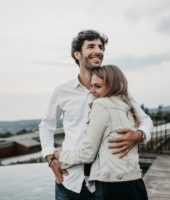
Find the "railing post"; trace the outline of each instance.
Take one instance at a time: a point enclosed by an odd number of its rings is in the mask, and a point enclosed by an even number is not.
[[[157,140],[158,132],[158,128],[157,117],[156,118],[156,135],[155,133],[156,136],[155,141],[156,145],[155,145],[156,147],[158,143]]]
[[[165,120],[165,151],[167,151],[168,150],[167,145],[167,125]]]

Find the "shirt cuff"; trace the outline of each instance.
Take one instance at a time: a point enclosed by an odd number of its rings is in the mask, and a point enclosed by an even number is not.
[[[142,143],[146,144],[151,138],[151,134],[149,130],[145,127],[143,126],[141,126],[137,129],[143,131],[144,132],[146,137],[145,138],[145,139]]]
[[[54,154],[55,148],[53,147],[51,148],[46,148],[41,151],[41,152],[43,156],[44,157],[45,157],[50,154]]]

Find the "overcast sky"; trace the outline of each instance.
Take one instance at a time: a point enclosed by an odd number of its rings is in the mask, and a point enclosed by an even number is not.
[[[60,84],[77,76],[78,68],[74,62],[70,55],[70,48],[72,39],[80,31],[86,29],[93,29],[98,31],[107,35],[109,39],[109,43],[106,47],[105,56],[103,64],[116,64],[123,70],[129,81],[129,89],[131,93],[140,104],[144,103],[148,108],[170,105],[170,10],[170,0],[155,0],[151,1],[145,0],[88,0],[84,1],[80,0],[21,0],[0,0],[0,120],[11,120],[41,118],[45,111],[54,88]]]

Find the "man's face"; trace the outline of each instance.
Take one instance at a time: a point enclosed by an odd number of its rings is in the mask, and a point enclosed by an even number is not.
[[[80,67],[84,67],[89,70],[91,69],[100,67],[103,60],[104,52],[104,48],[100,40],[101,39],[96,39],[91,41],[85,40],[82,46],[82,49],[80,53],[79,51],[79,57],[78,55]]]

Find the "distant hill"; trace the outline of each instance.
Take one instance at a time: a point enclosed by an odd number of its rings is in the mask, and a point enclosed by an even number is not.
[[[26,129],[28,131],[34,130],[38,130],[38,126],[40,122],[40,119],[36,119],[34,120],[26,120],[10,121],[0,121],[0,133],[4,133],[9,132],[13,134],[14,134],[21,130]],[[58,128],[62,127],[62,118],[57,125]]]
[[[0,134],[3,133],[9,132],[13,134],[14,134],[21,130],[26,129],[28,131],[34,130],[38,130],[38,126],[40,122],[40,119],[36,119],[34,120],[26,120],[10,121],[0,121]],[[170,112],[170,106],[163,106],[161,109],[161,110],[163,113]],[[149,112],[154,114],[158,113],[159,109],[157,108],[152,108],[150,109],[149,107]],[[59,128],[63,126],[62,122],[62,118],[58,123],[57,126]]]

